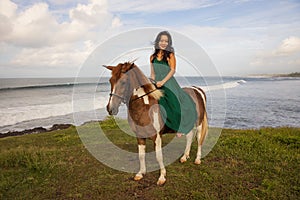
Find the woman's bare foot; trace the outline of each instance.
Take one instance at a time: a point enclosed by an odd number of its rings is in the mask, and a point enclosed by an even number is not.
[[[176,135],[179,139],[183,134],[182,133],[177,133]]]

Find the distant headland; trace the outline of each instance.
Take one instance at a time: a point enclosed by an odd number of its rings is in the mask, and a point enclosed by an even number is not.
[[[280,74],[274,76],[276,77],[300,77],[300,72],[293,72],[295,73],[285,74]]]
[[[251,77],[300,77],[300,72],[292,72],[294,73],[284,74],[258,74],[248,75]]]

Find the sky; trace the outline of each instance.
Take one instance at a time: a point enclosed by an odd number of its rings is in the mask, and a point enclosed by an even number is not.
[[[80,69],[92,52],[104,42],[126,32],[137,29],[156,27],[183,35],[192,40],[202,48],[214,64],[220,75],[225,76],[240,76],[258,74],[270,74],[300,72],[300,1],[258,0],[154,0],[92,0],[88,1],[78,0],[0,0],[0,78],[17,77],[75,77]],[[186,75],[193,75],[192,71],[177,66],[177,72]],[[154,41],[155,35],[148,40]],[[176,51],[176,39],[174,45]]]

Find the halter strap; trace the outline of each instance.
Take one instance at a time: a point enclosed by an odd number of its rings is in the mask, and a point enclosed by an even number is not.
[[[109,94],[110,96],[114,96],[120,98],[123,103],[126,104],[126,99],[123,97],[119,95],[112,93]]]

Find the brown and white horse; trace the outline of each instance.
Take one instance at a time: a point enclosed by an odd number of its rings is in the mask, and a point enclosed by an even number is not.
[[[162,147],[162,134],[171,131],[166,129],[162,118],[160,114],[158,103],[159,98],[163,95],[161,91],[155,87],[155,86],[142,72],[134,63],[128,62],[124,63],[121,63],[116,66],[103,66],[112,71],[112,75],[110,79],[111,91],[109,101],[107,106],[107,110],[110,115],[117,115],[119,107],[122,102],[126,104],[128,111],[128,121],[131,128],[137,137],[140,166],[139,172],[135,175],[134,180],[141,180],[146,172],[145,155],[146,143],[146,139],[149,138],[154,142],[156,154],[156,158],[160,167],[160,176],[157,182],[158,185],[163,185],[166,180],[166,170],[163,162]],[[206,97],[204,92],[200,88],[193,86],[194,87],[184,88],[184,89],[192,98],[196,105],[198,116],[196,123],[196,136],[198,143],[197,155],[195,160],[195,164],[200,164],[201,160],[201,148],[208,130],[208,126],[206,108]],[[185,162],[189,157],[190,149],[194,134],[192,130],[185,136],[187,137],[186,148],[179,162]]]

